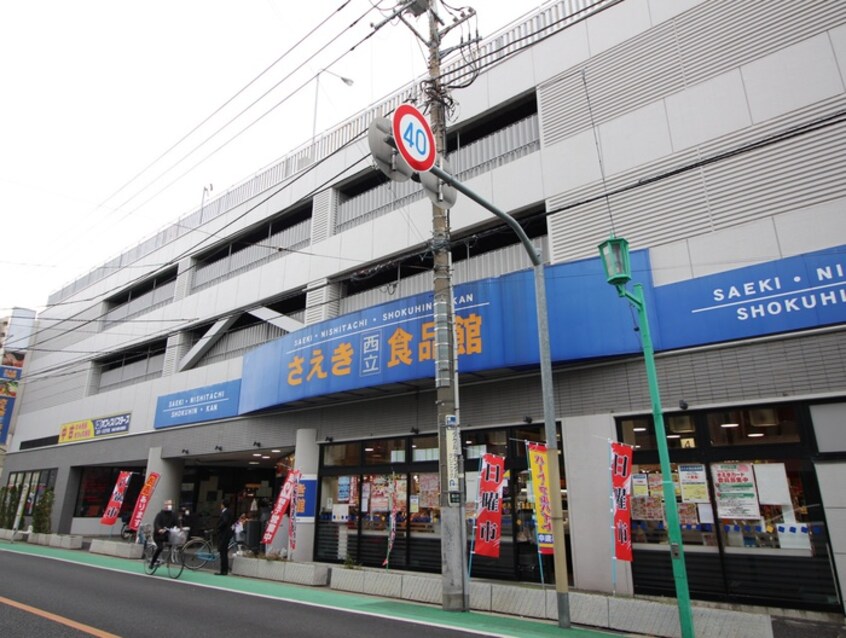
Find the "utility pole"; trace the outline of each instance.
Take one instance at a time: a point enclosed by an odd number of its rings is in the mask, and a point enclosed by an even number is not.
[[[450,229],[446,210],[434,203],[432,209],[433,235],[432,240],[433,268],[436,376],[436,396],[441,496],[442,607],[446,610],[469,611],[469,581],[466,556],[467,536],[464,514],[463,476],[455,477],[456,473],[463,475],[461,464],[461,443],[458,428],[458,405],[451,270]],[[429,79],[426,95],[430,122],[438,156],[443,157],[446,152],[446,121],[441,73],[439,20],[434,5],[434,0],[429,0],[427,9],[429,22],[428,63]]]

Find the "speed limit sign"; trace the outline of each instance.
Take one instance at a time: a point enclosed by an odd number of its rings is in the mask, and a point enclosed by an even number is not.
[[[436,152],[434,137],[428,122],[420,111],[410,104],[402,104],[395,110],[392,121],[393,135],[398,151],[413,170],[420,172],[428,172],[435,164]]]

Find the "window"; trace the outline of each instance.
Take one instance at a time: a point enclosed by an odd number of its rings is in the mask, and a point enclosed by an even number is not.
[[[367,441],[364,448],[364,456],[365,464],[370,465],[378,465],[394,463],[404,463],[406,459],[406,452],[405,448],[406,442],[406,438],[396,438],[394,439],[387,439]]]
[[[323,464],[326,466],[356,466],[360,464],[361,460],[361,443],[357,442],[345,443],[331,444],[324,446],[323,455]]]
[[[740,409],[712,412],[706,414],[711,446],[760,445],[768,445],[800,442],[796,411],[792,405],[749,409]]]

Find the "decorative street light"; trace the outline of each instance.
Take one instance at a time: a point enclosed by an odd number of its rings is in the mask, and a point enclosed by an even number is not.
[[[615,286],[619,296],[628,300],[636,308],[647,374],[658,451],[662,476],[665,515],[667,522],[671,561],[677,597],[682,638],[693,638],[694,631],[690,598],[675,489],[673,484],[665,426],[659,393],[654,355],[642,284],[634,284],[632,293],[625,288],[631,277],[628,241],[622,238],[617,238],[613,236],[598,246],[608,283]]]

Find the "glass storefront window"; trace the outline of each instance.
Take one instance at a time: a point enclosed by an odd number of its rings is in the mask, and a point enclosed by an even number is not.
[[[101,517],[113,489],[117,476],[117,472],[114,468],[106,467],[89,467],[83,469],[75,512],[75,516],[82,517]]]
[[[474,431],[461,432],[465,448],[465,458],[472,459],[480,458],[483,454],[488,453],[496,454],[502,456],[507,456],[508,440],[508,431],[504,429],[500,430]]]
[[[375,474],[364,476],[362,480],[361,502],[362,530],[367,531],[388,533],[391,513],[396,509],[397,515],[397,533],[405,529],[405,522],[407,518],[407,481],[404,475]]]
[[[637,450],[657,450],[656,436],[652,416],[621,419],[620,423],[622,434],[622,442],[632,445]],[[695,423],[690,415],[665,415],[665,426],[668,448],[696,448],[695,431]]]
[[[515,453],[518,458],[526,458],[526,447],[525,442],[545,442],[546,438],[543,426],[527,426],[514,430],[513,438],[515,439]],[[558,446],[560,449],[560,434],[558,437]]]
[[[409,504],[410,530],[412,535],[419,534],[440,535],[440,489],[438,472],[433,473],[422,473],[412,475]]]
[[[438,438],[436,434],[416,437],[412,439],[412,461],[416,462],[429,461],[439,461],[439,455]]]
[[[397,438],[395,439],[386,439],[367,441],[364,445],[364,461],[366,465],[378,465],[394,463],[404,463],[406,455],[406,438]]]
[[[789,444],[801,442],[796,411],[793,406],[777,406],[763,408],[739,409],[710,412],[706,414],[711,445],[719,446]]]
[[[355,466],[360,464],[361,460],[361,444],[357,442],[343,443],[325,445],[323,452],[323,462],[325,466]]]

